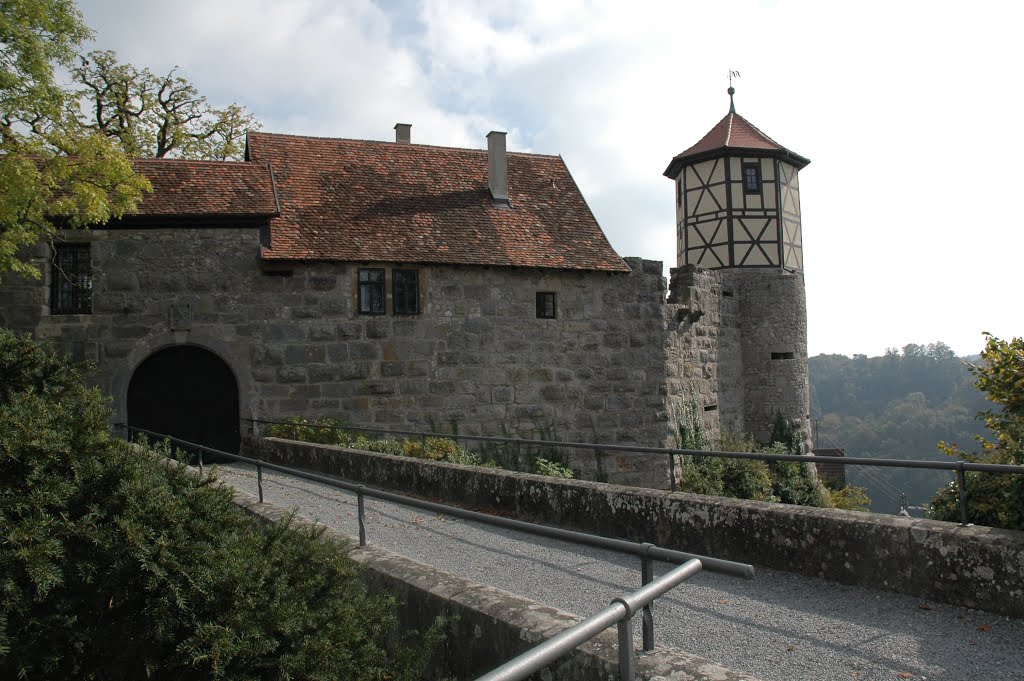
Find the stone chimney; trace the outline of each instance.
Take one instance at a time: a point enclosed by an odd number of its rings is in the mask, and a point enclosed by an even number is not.
[[[396,133],[396,143],[411,144],[411,124],[399,123],[394,126]]]
[[[487,134],[488,148],[488,182],[493,201],[496,206],[509,207],[507,169],[506,136],[505,132],[492,131]]]

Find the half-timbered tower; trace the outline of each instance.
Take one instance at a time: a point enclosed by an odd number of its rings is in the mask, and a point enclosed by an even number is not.
[[[783,147],[735,112],[733,87],[729,87],[730,107],[726,116],[695,144],[673,158],[664,174],[675,182],[677,225],[677,263],[680,268],[713,271],[721,285],[722,336],[718,346],[718,366],[733,368],[719,376],[720,418],[723,428],[755,433],[761,440],[769,439],[777,414],[807,424],[808,401],[806,337],[806,307],[803,276],[803,247],[798,173],[810,160]],[[806,439],[809,445],[809,430],[804,424]]]

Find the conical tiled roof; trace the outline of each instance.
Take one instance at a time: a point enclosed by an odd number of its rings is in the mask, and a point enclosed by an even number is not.
[[[801,169],[811,161],[790,151],[773,140],[740,115],[731,111],[698,142],[681,153],[675,156],[663,175],[675,179],[683,165],[711,157],[723,155],[727,152],[751,152],[751,156],[764,156],[779,157]]]

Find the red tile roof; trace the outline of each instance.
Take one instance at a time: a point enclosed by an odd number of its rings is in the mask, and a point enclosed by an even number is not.
[[[395,143],[251,133],[248,142],[248,159],[272,165],[282,214],[271,221],[271,244],[262,250],[264,260],[318,260],[493,265],[625,272],[630,270],[607,241],[561,157],[516,153],[507,154],[510,208],[494,206],[487,184],[487,151]]]
[[[141,217],[204,216],[231,217],[276,215],[278,211],[270,169],[267,163],[224,162],[166,159],[136,159],[132,161],[135,171],[150,179],[154,192],[145,195],[133,215]]]
[[[721,155],[726,151],[755,152],[751,155],[765,155],[783,158],[799,168],[806,166],[810,161],[778,144],[737,113],[731,111],[698,142],[673,158],[664,175],[675,179],[680,169],[688,161],[697,161],[710,156]]]

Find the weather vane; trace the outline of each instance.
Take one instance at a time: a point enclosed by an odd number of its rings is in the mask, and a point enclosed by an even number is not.
[[[735,90],[732,85],[732,80],[734,77],[739,78],[741,74],[737,71],[729,69],[729,85],[728,92],[730,99],[730,112],[735,114],[735,109],[734,104],[733,97]]]

